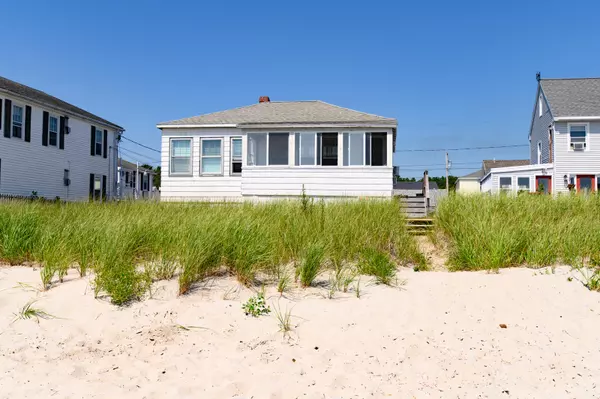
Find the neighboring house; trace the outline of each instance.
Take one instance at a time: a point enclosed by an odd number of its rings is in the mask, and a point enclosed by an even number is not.
[[[492,184],[493,182],[498,183],[492,178],[483,180],[493,169],[496,170],[499,168],[509,168],[511,171],[516,168],[529,165],[530,161],[526,159],[524,160],[483,160],[481,169],[465,176],[457,178],[456,193],[465,194],[491,191]]]
[[[480,179],[484,176],[483,169],[477,171],[464,176],[458,177],[456,183],[455,189],[456,193],[463,194],[481,193],[481,186]]]
[[[147,199],[154,198],[156,191],[153,186],[153,178],[155,174],[153,170],[142,167],[138,164],[127,161],[123,159],[118,159],[118,195],[122,199]]]
[[[397,120],[356,111],[319,101],[271,102],[268,97],[260,97],[259,103],[239,108],[158,124],[158,128],[162,130],[162,170],[161,199],[167,201],[265,199],[297,197],[304,191],[307,195],[323,197],[391,197],[393,180],[392,156],[395,143]]]
[[[4,78],[0,77],[0,196],[29,196],[35,192],[39,196],[49,199],[80,200],[111,198],[116,196],[116,166],[118,137],[125,129],[115,124],[43,92]]]
[[[424,190],[422,181],[418,182],[397,182],[393,184],[393,191],[394,195],[404,196],[411,197],[420,197],[424,196]],[[438,190],[438,186],[436,182],[429,181],[429,190]]]
[[[530,166],[496,169],[482,178],[482,190],[485,184],[486,191],[496,192],[500,190],[513,191],[527,190],[532,192],[538,190],[555,193],[564,193],[572,189],[578,191],[588,190],[595,191],[599,188],[600,166],[600,78],[552,79],[541,79],[538,73],[538,85],[529,133],[530,149]]]

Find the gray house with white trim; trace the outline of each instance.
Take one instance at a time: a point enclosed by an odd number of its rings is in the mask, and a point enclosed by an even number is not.
[[[536,97],[529,130],[530,154],[530,165],[501,168],[495,168],[481,179],[483,192],[514,191],[534,191],[538,190],[555,193],[564,193],[570,190],[581,191],[595,191],[599,189],[600,175],[600,78],[542,79],[538,73]]]
[[[261,97],[257,103],[248,106],[157,124],[162,131],[162,151],[161,201],[213,201],[249,199],[256,200],[298,197],[305,191],[307,195],[321,197],[392,197],[393,181],[392,157],[395,141],[397,123],[395,119],[357,111],[318,101],[299,101],[273,102],[267,97]]]

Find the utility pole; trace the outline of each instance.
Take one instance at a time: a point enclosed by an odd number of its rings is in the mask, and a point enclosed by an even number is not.
[[[445,157],[445,161],[446,179],[446,188],[448,194],[449,192],[449,172],[450,164],[449,159],[448,152],[446,152]]]

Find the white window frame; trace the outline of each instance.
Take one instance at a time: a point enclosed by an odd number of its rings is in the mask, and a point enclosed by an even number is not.
[[[58,117],[54,115],[49,115],[48,122],[48,145],[51,146],[58,147],[59,136],[58,132],[60,128],[59,125],[60,121],[59,117]],[[52,118],[56,120],[56,131],[54,132],[51,129],[51,122]],[[51,144],[51,137],[53,133],[57,134],[56,135],[56,140],[55,144]]]
[[[514,190],[513,177],[514,176],[499,176],[498,181],[498,187],[500,192],[506,191],[507,192],[511,192]],[[510,179],[511,183],[510,184],[510,188],[508,189],[502,188],[501,178],[502,179],[505,178]]]
[[[348,132],[348,153],[343,152],[344,159],[342,159],[342,167],[360,167],[371,166],[366,164],[366,142],[367,132],[351,131],[342,132],[342,148],[343,146],[343,135]],[[353,134],[362,134],[362,161],[361,165],[351,165],[350,162],[351,144],[350,135]],[[348,165],[343,166],[345,157],[349,158],[347,160]]]
[[[524,191],[532,192],[531,191],[531,176],[515,176],[516,178],[516,186],[517,192]],[[526,189],[521,189],[519,183],[519,179],[527,179],[528,181],[528,188]]]
[[[542,117],[543,115],[543,98],[542,94],[539,95],[538,104],[538,111],[539,117]]]
[[[230,168],[230,175],[233,176],[241,176],[242,173],[233,172],[233,163],[235,162],[239,162],[243,171],[244,166],[243,163],[243,138],[240,136],[235,136],[230,138],[230,160],[229,164]],[[233,148],[234,148],[233,144],[234,140],[239,140],[241,144],[242,149],[241,147],[242,152],[239,158],[239,160],[234,158]]]
[[[542,143],[540,139],[537,143],[536,147],[537,157],[537,162],[538,164],[542,164],[542,157],[543,152],[542,147]]]
[[[24,128],[25,122],[25,112],[26,106],[21,104],[13,102],[12,105],[11,114],[10,137],[19,139],[24,140],[25,126]],[[21,129],[21,133],[20,137],[14,135],[13,129],[16,124],[14,117],[15,117],[15,108],[21,108],[21,121],[17,123]]]
[[[97,156],[102,156],[102,154],[104,146],[103,139],[104,137],[103,130],[97,127],[95,129],[94,151],[94,155]],[[100,144],[100,151],[98,154],[97,147],[98,144]],[[100,133],[100,141],[98,141],[98,133]]]
[[[315,131],[304,131],[300,132],[296,132],[292,133],[295,137],[296,133],[298,133],[299,142],[293,144],[298,147],[299,155],[298,159],[299,165],[295,165],[294,161],[294,166],[301,167],[314,167],[321,166],[317,164],[317,160],[318,162],[317,155],[318,151],[317,150],[318,141],[317,137],[318,133]],[[314,147],[313,145],[314,153],[314,161],[312,165],[308,164],[304,165],[302,163],[302,152],[301,154],[302,146],[302,134],[314,134]],[[294,157],[295,159],[295,152]]]
[[[194,144],[193,142],[193,138],[189,137],[173,137],[169,139],[169,176],[173,176],[177,177],[181,176],[186,177],[193,176],[193,148]],[[184,172],[173,172],[172,169],[173,149],[172,142],[175,141],[190,141],[190,154],[189,158],[190,158],[189,162],[190,166],[188,171]],[[132,172],[131,177],[132,185],[134,182],[133,178],[136,178],[135,173],[136,172]],[[135,182],[137,184],[137,178]]]
[[[266,134],[266,165],[248,165],[248,156],[246,160],[246,165],[242,165],[242,167],[246,166],[250,168],[255,168],[253,167],[262,168],[276,168],[289,167],[290,163],[290,136],[294,134],[293,132],[289,131],[270,131],[268,132],[261,131],[257,132],[247,133],[247,143],[246,154],[248,155],[250,143],[249,136],[253,134]],[[270,165],[270,156],[269,152],[270,146],[270,134],[287,134],[288,139],[287,142],[288,148],[288,161],[286,164],[274,165]],[[295,157],[295,153],[291,155]]]
[[[572,148],[571,143],[571,127],[574,126],[585,126],[586,135],[585,138],[585,147],[583,151],[586,152],[590,150],[590,123],[588,122],[582,122],[578,123],[574,122],[572,123],[568,123],[567,126],[567,133],[568,137],[567,139],[568,151],[573,152],[583,152],[581,151],[576,151]]]
[[[201,176],[223,176],[223,137],[203,137],[200,141],[199,155],[200,159],[199,166]],[[204,172],[202,166],[202,161],[206,158],[220,158],[220,172]],[[203,155],[203,145],[204,141],[220,141],[220,155],[216,156],[217,155]]]
[[[95,174],[94,177],[94,194],[93,192],[94,201],[102,201],[102,175],[99,175]],[[99,188],[100,189],[96,189],[96,182],[98,182]],[[99,191],[99,195],[97,198],[96,195],[96,191]]]

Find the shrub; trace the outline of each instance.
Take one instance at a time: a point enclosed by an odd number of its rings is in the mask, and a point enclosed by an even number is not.
[[[324,250],[322,246],[318,244],[312,244],[307,250],[300,266],[297,268],[296,273],[300,280],[302,287],[307,287],[311,285],[320,272],[324,254]]]
[[[255,296],[250,298],[242,307],[246,315],[251,315],[249,316],[258,317],[270,313],[270,307],[266,303],[263,293],[259,293]]]
[[[396,274],[396,267],[389,257],[389,255],[378,250],[367,248],[361,255],[359,262],[359,270],[361,274],[374,276],[379,284],[391,285]]]

